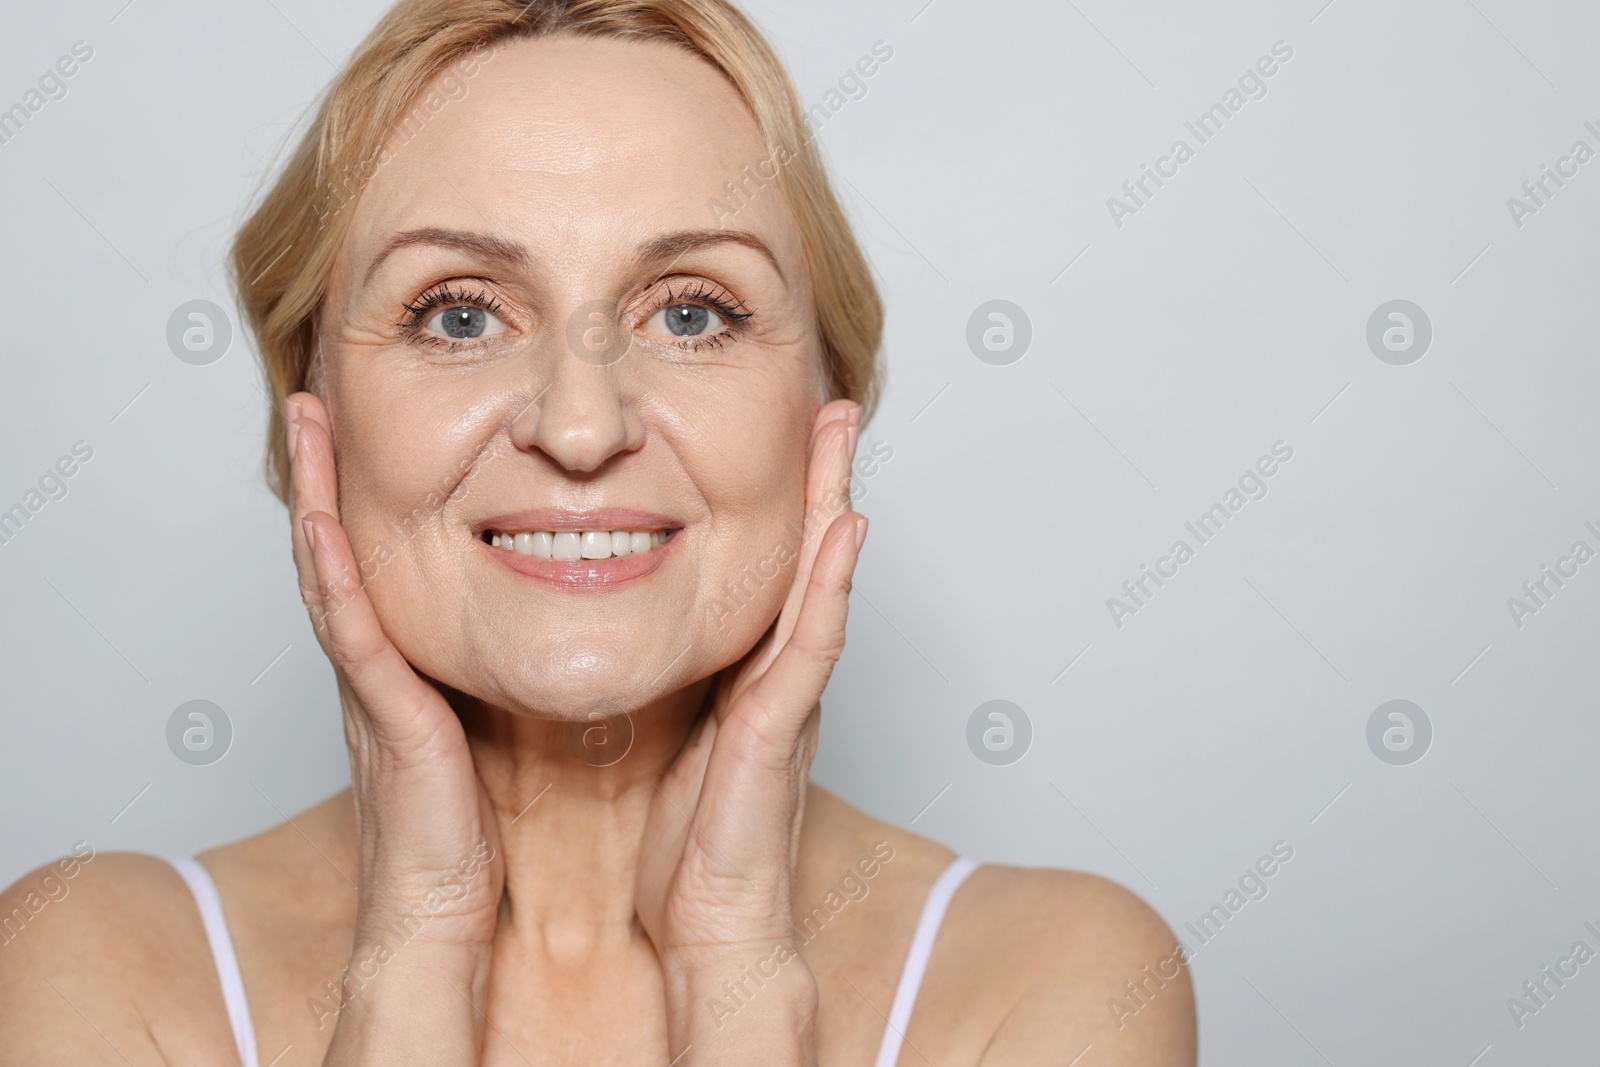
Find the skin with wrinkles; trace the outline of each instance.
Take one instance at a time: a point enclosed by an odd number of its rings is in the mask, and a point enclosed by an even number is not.
[[[592,42],[509,47],[481,69],[470,94],[431,122],[373,180],[360,199],[325,305],[325,396],[339,455],[341,520],[360,560],[389,544],[396,557],[368,587],[390,637],[408,660],[429,676],[512,712],[581,717],[594,708],[634,710],[738,659],[770,623],[787,589],[782,577],[761,585],[737,614],[718,613],[730,581],[791,536],[784,527],[802,514],[804,456],[819,398],[814,391],[820,344],[796,227],[781,195],[758,196],[729,225],[755,233],[773,250],[789,283],[759,253],[733,244],[691,253],[675,263],[631,263],[634,247],[659,231],[709,227],[708,200],[764,148],[735,91],[712,69],[654,45],[652,62],[669,64],[688,106],[639,108],[631,80],[583,77],[591,52],[646,52],[638,43]],[[584,507],[623,504],[661,513],[685,527],[671,563],[646,584],[598,597],[576,597],[514,581],[465,543],[472,521],[529,506]],[[661,332],[640,331],[625,357],[605,368],[571,357],[567,319],[588,300],[616,302],[635,317],[655,310],[648,301],[704,277],[754,312],[738,342],[687,353]],[[481,352],[456,355],[395,344],[394,324],[417,294],[458,276],[502,303],[507,330]],[[483,277],[466,253],[412,246],[389,255],[366,285],[354,284],[388,235],[431,225],[511,234],[531,252],[526,269]],[[400,544],[392,521],[423,512],[416,534]],[[649,66],[631,58],[624,69],[645,80]],[[429,494],[457,493],[441,507],[428,508]]]

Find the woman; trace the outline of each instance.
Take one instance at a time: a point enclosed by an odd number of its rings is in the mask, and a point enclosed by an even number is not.
[[[404,0],[375,29],[339,80],[294,158],[236,239],[234,275],[277,399],[269,466],[287,503],[302,594],[340,687],[353,787],[264,834],[176,864],[127,853],[81,866],[71,907],[44,913],[0,955],[0,1064],[686,1063],[1188,1064],[1195,1060],[1188,975],[1151,976],[1175,943],[1159,917],[1121,888],[1085,874],[973,864],[942,846],[869,818],[808,782],[823,688],[843,647],[848,591],[867,521],[849,509],[849,467],[876,388],[881,312],[871,278],[811,149],[792,87],[756,30],[720,0]],[[39,872],[13,886],[3,910],[17,906]]]

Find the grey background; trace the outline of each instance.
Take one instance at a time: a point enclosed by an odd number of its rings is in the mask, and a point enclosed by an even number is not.
[[[830,691],[815,778],[862,807],[984,860],[1094,870],[1137,890],[1181,934],[1280,839],[1295,855],[1194,959],[1205,1064],[1546,1064],[1594,1057],[1600,964],[1588,965],[1519,1030],[1505,1001],[1600,923],[1595,712],[1600,561],[1592,561],[1519,629],[1505,601],[1600,522],[1593,310],[1600,160],[1592,161],[1519,229],[1505,202],[1600,120],[1599,9],[1574,2],[1034,3],[751,3],[811,104],[881,38],[895,54],[821,130],[823,148],[886,290],[890,390],[864,441],[894,448],[860,504],[874,522],[852,606],[849,650]],[[283,513],[257,477],[265,406],[246,337],[210,367],[181,363],[164,343],[168,314],[192,298],[231,306],[219,264],[228,238],[274,152],[383,6],[378,2],[100,0],[38,9],[0,38],[0,107],[12,104],[78,39],[95,55],[0,153],[6,317],[0,507],[10,507],[79,439],[95,455],[0,553],[6,720],[0,752],[0,884],[84,841],[178,856],[263,829],[340,788],[347,774],[331,678],[296,597]],[[1105,604],[1279,439],[1295,456],[1138,614],[1116,627]],[[1267,86],[1119,229],[1105,201],[1160,155],[1278,39],[1295,49]],[[1433,347],[1409,367],[1380,362],[1364,342],[1369,313],[1396,297],[1417,302],[1433,320]],[[182,763],[166,747],[167,717],[191,699],[214,700],[232,719],[232,750],[208,767]],[[1389,699],[1414,700],[1433,722],[1432,750],[1408,767],[1383,763],[1366,746],[1367,717]],[[967,748],[968,716],[992,699],[1015,701],[1032,720],[1032,747],[1019,762],[991,766]],[[1034,336],[1022,360],[990,366],[966,347],[968,316],[991,298],[1023,306]]]

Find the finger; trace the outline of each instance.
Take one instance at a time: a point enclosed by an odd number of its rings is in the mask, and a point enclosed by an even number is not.
[[[674,868],[678,862],[673,858],[683,856],[696,815],[717,728],[716,715],[703,714],[666,773],[656,784],[657,794],[651,798],[651,809],[661,814],[655,825],[661,828],[645,841],[645,851],[641,856],[641,875],[650,878],[649,872],[662,863]]]
[[[290,472],[290,510],[293,553],[303,599],[325,650],[326,616],[329,606],[325,602],[318,582],[311,550],[306,539],[304,521],[307,515],[318,511],[337,517],[337,491],[331,434],[327,430],[326,410],[318,399],[307,393],[297,393],[286,399],[287,429],[291,449]]]
[[[821,540],[816,562],[802,591],[803,598],[792,633],[767,670],[750,689],[743,703],[750,709],[743,723],[762,739],[774,759],[789,760],[808,719],[817,707],[835,664],[843,651],[852,577],[866,529],[867,517],[851,512],[834,520]]]
[[[808,450],[808,456],[812,454],[819,435],[831,422],[849,418],[853,409],[859,410],[859,406],[852,401],[841,399],[830,402],[819,409],[814,419]]]
[[[808,465],[802,542],[798,549],[795,575],[783,608],[780,613],[768,657],[769,662],[780,651],[792,632],[825,532],[840,513],[849,510],[849,484],[851,465],[859,431],[857,421],[861,408],[852,402],[838,400],[819,413],[818,425],[813,435]]]
[[[819,411],[808,451],[803,534],[804,542],[800,553],[805,570],[798,575],[802,586],[807,578],[823,534],[837,515],[849,509],[848,481],[862,408],[853,402],[842,400],[831,403]]]
[[[324,511],[315,511],[304,517],[304,535],[312,556],[318,586],[327,608],[325,615],[328,654],[383,739],[398,747],[422,743],[437,727],[436,716],[429,713],[439,701],[437,692],[419,677],[385,634],[359,577],[355,557],[344,532],[332,515]]]
[[[658,784],[663,796],[671,806],[684,815],[693,812],[702,788],[708,761],[713,748],[718,726],[717,716],[708,711],[701,717],[669,769]]]

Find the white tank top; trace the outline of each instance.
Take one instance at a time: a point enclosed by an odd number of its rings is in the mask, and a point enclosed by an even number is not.
[[[928,892],[906,956],[873,1067],[896,1067],[905,1034],[940,925],[954,892],[978,864],[969,858],[957,856],[944,870]],[[215,884],[204,867],[194,859],[186,858],[170,861],[188,885],[196,900],[215,964],[240,1061],[241,1067],[259,1067],[255,1036],[240,971]]]

